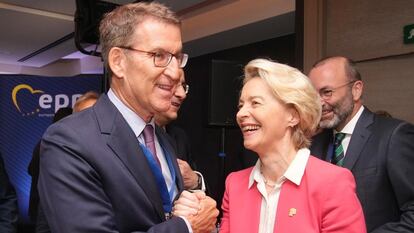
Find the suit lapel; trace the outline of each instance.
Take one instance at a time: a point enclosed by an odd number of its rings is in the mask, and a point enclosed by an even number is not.
[[[117,109],[110,101],[108,97],[105,94],[95,105],[96,116],[100,126],[102,134],[106,135],[107,139],[107,145],[111,148],[114,153],[123,163],[135,179],[152,203],[162,220],[165,218],[160,194],[154,177],[143,152],[139,146],[138,141],[130,127]]]
[[[172,163],[174,167],[175,173],[177,179],[176,182],[178,189],[178,193],[179,193],[184,189],[183,178],[182,178],[180,170],[178,166],[177,159],[172,143],[169,138],[169,137],[160,127],[156,126],[155,131],[158,139],[161,145],[166,152],[167,150],[167,154],[164,155],[167,156],[171,156]]]
[[[311,152],[312,155],[323,160],[327,161],[330,159],[331,155],[329,155],[329,146],[332,141],[333,133],[331,129],[326,129],[321,132],[313,137],[312,139],[312,143],[310,148]]]
[[[374,114],[365,108],[358,121],[352,134],[350,142],[346,153],[344,162],[343,167],[347,168],[351,170],[354,166],[356,162],[361,154],[363,148],[370,136],[371,132],[368,128],[373,122]]]

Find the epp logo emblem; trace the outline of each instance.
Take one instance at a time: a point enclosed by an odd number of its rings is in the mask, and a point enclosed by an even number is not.
[[[12,95],[12,99],[13,103],[18,111],[23,114],[23,116],[28,115],[32,115],[36,112],[39,112],[39,109],[37,108],[33,111],[24,112],[22,113],[22,111],[17,101],[17,95],[20,90],[24,89],[28,90],[32,94],[44,93],[43,91],[39,90],[35,90],[30,86],[26,84],[19,84],[21,85],[17,85],[14,89],[13,87]]]
[[[54,96],[45,93],[41,90],[37,90],[34,88],[26,84],[20,84],[13,88],[12,93],[12,100],[14,105],[18,111],[23,116],[28,116],[35,115],[37,112],[39,116],[46,116],[51,117],[55,114],[50,113],[39,113],[43,110],[47,110],[52,109],[54,113],[59,109],[63,107],[73,106],[76,101],[82,94],[75,94],[70,97],[65,94],[57,94]],[[23,95],[26,96],[26,101],[22,103],[18,101],[18,95],[20,91],[24,91]],[[37,97],[37,99],[31,98],[35,96]],[[39,96],[35,95],[42,94]]]

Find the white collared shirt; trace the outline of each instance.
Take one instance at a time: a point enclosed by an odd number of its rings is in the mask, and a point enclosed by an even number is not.
[[[344,139],[342,140],[342,144],[341,142],[344,151],[344,155],[346,155],[347,150],[351,139],[352,134],[361,115],[364,109],[364,106],[361,106],[360,108],[354,116],[345,126],[341,131],[341,133],[345,133],[346,135]],[[334,135],[339,132],[335,130],[334,131]]]
[[[295,157],[283,175],[278,179],[272,192],[271,193],[267,193],[263,175],[262,176],[260,169],[261,165],[260,158],[256,163],[255,167],[253,168],[249,178],[249,189],[253,186],[254,182],[257,182],[257,187],[259,191],[262,196],[262,200],[261,205],[260,214],[259,233],[273,233],[276,216],[276,212],[280,195],[282,184],[287,180],[299,186],[303,176],[310,153],[310,150],[306,148],[301,148],[297,153]]]
[[[110,100],[116,107],[118,109],[133,131],[138,140],[141,144],[145,145],[145,141],[143,137],[142,133],[147,123],[133,111],[124,104],[114,93],[111,88],[107,94]],[[174,184],[174,193],[172,199],[178,194],[178,189],[176,185],[172,181],[172,177],[162,148],[159,143],[158,138],[154,132],[155,137],[155,141],[156,153],[161,165],[162,173],[167,185],[169,191]],[[155,129],[154,118],[153,118],[150,123]]]

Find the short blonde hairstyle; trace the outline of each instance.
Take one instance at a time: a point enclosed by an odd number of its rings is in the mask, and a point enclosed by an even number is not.
[[[141,2],[137,3],[132,3],[120,6],[108,13],[104,15],[103,19],[101,20],[99,29],[100,35],[100,43],[102,47],[102,58],[109,77],[113,76],[108,63],[108,56],[109,52],[112,47],[122,46],[126,47],[131,46],[132,37],[138,25],[142,23],[149,18],[151,18],[168,24],[177,25],[177,27],[181,27],[181,22],[174,12],[164,5],[154,2]]]
[[[295,109],[299,116],[299,123],[293,128],[292,139],[293,137],[293,142],[297,149],[310,147],[311,138],[317,128],[321,115],[321,106],[319,94],[317,93],[307,76],[300,72],[298,69],[266,59],[256,59],[249,62],[244,69],[245,76],[242,84],[244,84],[253,78],[259,77],[269,86],[277,100],[286,105]]]

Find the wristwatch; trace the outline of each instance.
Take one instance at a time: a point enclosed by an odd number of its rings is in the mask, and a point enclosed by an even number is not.
[[[197,177],[198,177],[196,189],[201,189],[202,187],[202,176],[200,174],[196,173]]]

